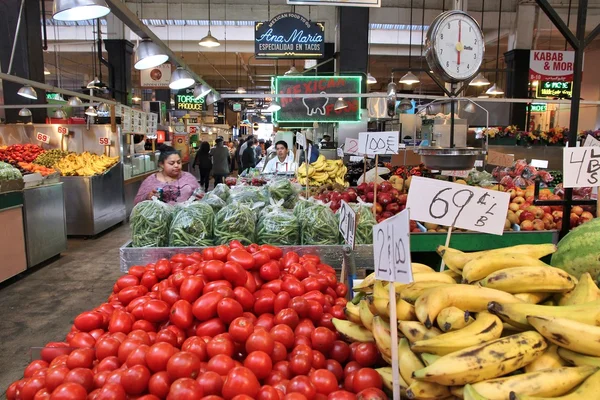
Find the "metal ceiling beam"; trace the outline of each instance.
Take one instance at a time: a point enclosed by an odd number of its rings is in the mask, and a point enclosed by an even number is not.
[[[206,82],[180,58],[149,28],[127,7],[126,3],[119,0],[106,0],[106,2],[109,6],[112,13],[142,39],[149,39],[162,48],[169,57],[171,62],[187,70],[197,82],[211,86]]]

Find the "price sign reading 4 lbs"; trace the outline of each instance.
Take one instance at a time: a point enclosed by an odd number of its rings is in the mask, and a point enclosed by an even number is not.
[[[106,137],[100,137],[99,140],[99,144],[105,146],[109,146],[111,143],[110,139]]]
[[[411,263],[410,246],[410,221],[409,210],[407,209],[390,218],[389,218],[373,227],[373,240],[374,262],[375,272],[377,279],[403,283],[409,283],[413,282]]]
[[[339,210],[340,215],[339,224],[339,230],[346,243],[353,248],[355,243],[356,221],[356,214],[352,208],[345,201],[341,201],[341,206]]]
[[[564,148],[563,162],[564,188],[588,187],[593,186],[600,186],[600,148],[596,147],[581,147],[577,148],[569,147]]]
[[[407,208],[411,208],[411,215],[414,220],[499,235],[503,235],[506,213],[510,198],[508,193],[489,190],[431,179],[413,176],[407,202]]]
[[[48,135],[41,132],[37,132],[36,135],[36,139],[41,142],[48,144],[50,143],[50,138]]]

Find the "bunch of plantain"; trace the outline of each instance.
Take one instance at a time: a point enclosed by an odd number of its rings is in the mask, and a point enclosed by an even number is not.
[[[403,398],[418,399],[515,400],[576,399],[600,399],[600,291],[590,274],[583,274],[579,280],[561,270],[549,266],[540,259],[557,251],[553,244],[536,245],[522,245],[486,251],[468,253],[442,246],[437,250],[451,271],[440,273],[425,265],[413,263],[413,283],[403,284],[380,281],[372,273],[353,289],[361,300],[355,304],[349,301],[344,310],[348,321],[334,321],[336,328],[348,340],[374,342],[383,359],[390,366],[377,369],[387,390],[392,388],[392,347],[389,304],[394,301],[398,328],[398,351],[400,387]],[[390,284],[396,296],[390,298]]]
[[[71,153],[57,162],[55,166],[61,173],[64,176],[92,176],[104,173],[108,169],[118,162],[118,157],[109,157],[105,155],[98,155],[87,152],[79,154]]]
[[[297,169],[298,178],[298,182],[303,185],[315,186],[319,187],[325,184],[338,184],[347,187],[348,185],[344,178],[347,172],[347,167],[344,165],[342,160],[328,160],[323,155],[319,155],[318,159],[307,167],[306,163],[304,163]]]

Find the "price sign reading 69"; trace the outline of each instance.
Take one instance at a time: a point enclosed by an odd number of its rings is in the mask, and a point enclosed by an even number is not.
[[[373,241],[374,263],[376,277],[381,280],[405,283],[409,283],[413,282],[411,263],[410,244],[410,222],[409,210],[406,209],[395,216],[387,219],[373,227]]]
[[[507,210],[510,198],[508,193],[457,184],[434,179],[430,179],[414,176],[412,180],[406,207],[411,209],[411,216],[414,220],[499,235],[503,234]]]

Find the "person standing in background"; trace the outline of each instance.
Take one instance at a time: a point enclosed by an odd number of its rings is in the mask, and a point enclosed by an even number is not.
[[[258,142],[255,138],[249,138],[246,143],[247,145],[246,149],[242,152],[242,170],[245,171],[256,166],[257,163],[256,156],[255,146],[257,146]]]
[[[260,159],[261,159],[263,155],[264,139],[259,139],[258,144],[255,148],[255,154],[256,162],[258,163]]]
[[[252,135],[248,135],[245,142],[240,146],[239,159],[240,157],[240,162],[243,166],[242,156],[247,147],[252,146],[252,145],[254,141],[254,136]]]
[[[193,167],[199,166],[200,178],[200,187],[204,187],[204,191],[208,191],[210,177],[210,173],[212,168],[212,164],[210,154],[210,146],[207,141],[203,141],[196,155],[194,160]]]
[[[215,186],[220,183],[223,183],[223,179],[228,176],[230,172],[229,168],[230,164],[230,157],[229,148],[223,145],[223,138],[219,136],[216,140],[216,145],[210,150],[210,154],[212,158],[212,174],[214,178],[214,182]]]

